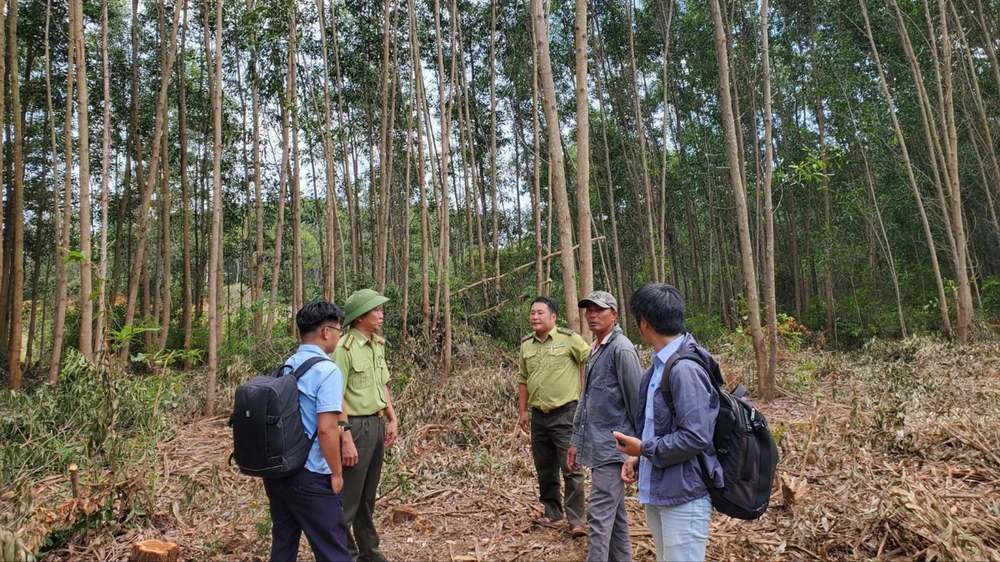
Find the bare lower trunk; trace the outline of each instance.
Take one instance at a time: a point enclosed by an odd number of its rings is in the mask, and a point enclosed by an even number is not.
[[[753,260],[753,251],[750,237],[746,190],[740,172],[738,146],[730,96],[730,78],[726,39],[718,0],[709,0],[713,20],[715,44],[719,68],[720,84],[720,103],[723,123],[726,135],[727,157],[736,205],[736,209],[748,318],[756,358],[758,379],[767,377],[767,353],[761,328],[758,291]]]
[[[14,122],[13,157],[14,168],[9,227],[12,232],[11,255],[11,308],[9,360],[9,375],[10,389],[20,389],[22,375],[21,365],[23,308],[24,268],[24,141],[25,129],[21,110],[20,81],[18,66],[17,39],[18,9],[17,1],[13,0],[9,5],[8,18],[8,47],[9,76],[11,99],[11,116]],[[84,196],[81,191],[81,207]]]
[[[962,207],[962,196],[959,178],[957,133],[953,97],[952,64],[952,45],[948,29],[947,0],[938,0],[940,13],[942,60],[943,64],[945,121],[947,134],[946,153],[950,179],[949,193],[953,228],[956,246],[955,262],[956,266],[957,296],[957,335],[960,343],[965,344],[968,340],[968,331],[973,315],[973,306],[970,282],[967,264],[967,246]]]
[[[212,91],[212,109],[214,125],[213,196],[212,213],[211,242],[209,246],[208,344],[208,378],[204,414],[206,418],[214,417],[214,406],[218,365],[219,323],[219,294],[220,274],[222,259],[222,176],[221,172],[222,156],[222,50],[223,0],[217,0],[215,7],[216,15],[214,64],[215,68],[214,77],[215,85]]]
[[[566,307],[567,326],[575,327],[580,325],[579,309],[575,305],[578,301],[576,270],[573,249],[573,233],[566,184],[562,144],[559,127],[556,93],[549,51],[549,31],[541,0],[531,0],[532,17],[538,54],[542,96],[548,135],[549,168],[552,173],[552,181],[550,188],[554,196],[558,214],[560,248],[562,253],[560,258]]]
[[[593,244],[591,240],[590,173],[589,119],[590,111],[588,92],[588,51],[587,0],[576,0],[576,10],[574,26],[575,42],[575,78],[577,134],[577,238],[579,242],[580,294],[588,295],[594,290],[593,261]],[[585,321],[581,322],[579,330],[585,340],[590,340],[590,332]],[[576,304],[568,301],[566,305],[567,309],[575,308]]]
[[[772,197],[772,186],[774,157],[772,131],[772,119],[771,80],[769,53],[769,35],[768,0],[761,0],[760,16],[761,20],[761,52],[763,79],[763,116],[765,149],[763,165],[764,171],[764,179],[763,183],[765,230],[764,269],[764,294],[767,318],[768,338],[768,367],[765,375],[759,378],[759,391],[762,397],[769,399],[775,392],[775,376],[778,347],[778,334],[776,314],[774,238],[774,207]]]
[[[108,0],[103,0],[102,5],[102,40],[101,44],[103,73],[103,106],[102,164],[101,185],[101,220],[100,265],[98,278],[100,282],[97,312],[97,319],[94,334],[94,348],[98,350],[103,349],[104,332],[110,310],[106,302],[106,286],[108,250],[108,227],[110,152],[110,66],[108,54]]]

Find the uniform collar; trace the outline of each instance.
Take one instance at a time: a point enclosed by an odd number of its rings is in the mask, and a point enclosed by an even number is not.
[[[381,344],[385,342],[385,339],[377,333],[372,334],[371,338],[366,337],[362,332],[353,327],[351,327],[348,333],[349,335],[353,335],[356,341],[363,345],[371,341],[377,344]]]
[[[554,326],[546,335],[546,342],[550,339],[555,338],[554,337],[558,330],[558,326]],[[532,331],[532,337],[540,343],[543,343],[536,332]]]

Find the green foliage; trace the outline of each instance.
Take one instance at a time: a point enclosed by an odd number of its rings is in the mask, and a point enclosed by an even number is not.
[[[91,468],[122,466],[122,461],[151,453],[159,435],[170,426],[163,414],[165,405],[177,401],[181,392],[180,375],[167,372],[149,376],[128,376],[89,364],[76,350],[69,349],[65,358],[58,387],[43,386],[32,392],[0,391],[0,440],[0,487],[22,478],[32,479],[63,470],[72,462]]]

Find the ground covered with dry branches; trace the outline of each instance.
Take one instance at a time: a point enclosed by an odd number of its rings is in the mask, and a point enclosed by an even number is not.
[[[1000,559],[1000,426],[1000,343],[982,343],[960,348],[928,338],[913,338],[900,342],[875,342],[853,353],[798,352],[782,356],[778,398],[762,406],[781,448],[778,480],[769,510],[761,520],[747,523],[715,516],[709,547],[709,559],[853,560]],[[482,358],[467,350],[463,368],[446,382],[402,368],[397,402],[402,436],[387,460],[378,507],[385,554],[393,560],[584,560],[587,540],[572,540],[566,527],[540,527],[530,521],[540,510],[527,438],[515,429],[516,407],[513,369],[498,350]],[[132,540],[157,538],[181,544],[183,557],[192,560],[264,560],[270,543],[266,500],[260,481],[241,476],[227,461],[231,438],[223,417],[182,425],[157,447],[155,467],[143,482],[155,499],[155,511],[139,517],[128,532],[112,537],[96,528],[76,533],[50,555],[52,559],[123,559]],[[652,561],[653,548],[633,486],[628,501],[634,558]],[[65,505],[66,486],[53,477],[37,481],[35,501]],[[721,347],[724,368],[732,378],[744,371],[750,360],[743,344]],[[311,559],[303,539],[302,558]]]

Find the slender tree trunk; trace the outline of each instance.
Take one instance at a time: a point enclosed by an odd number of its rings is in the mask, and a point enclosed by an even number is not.
[[[669,121],[668,114],[668,93],[669,89],[668,64],[670,59],[671,31],[675,4],[673,0],[667,0],[664,10],[664,33],[662,78],[663,100],[663,124],[662,128],[663,142],[661,169],[661,188],[659,224],[660,232],[661,263],[660,267],[661,279],[666,281],[670,275],[668,274],[667,247],[667,225],[666,218],[667,196],[668,156],[668,125]],[[678,116],[678,142],[680,136]]]
[[[823,233],[824,249],[824,292],[826,311],[826,331],[835,336],[835,315],[833,293],[831,246],[832,242],[831,222],[832,216],[832,201],[829,178],[830,172],[825,137],[824,113],[822,103],[822,94],[818,85],[819,76],[815,42],[816,26],[813,20],[813,6],[811,0],[809,6],[810,30],[810,52],[815,98],[814,113],[818,130],[820,154],[824,169],[822,174],[824,205],[824,229]]]
[[[552,183],[550,187],[555,197],[558,217],[561,255],[560,259],[565,296],[567,325],[573,328],[580,325],[579,309],[575,305],[578,301],[577,285],[572,226],[566,184],[562,145],[559,127],[556,93],[549,51],[549,31],[541,0],[531,0],[532,16],[538,53],[542,96],[548,134],[548,149]],[[650,191],[647,177],[647,194]]]
[[[5,311],[7,302],[6,288],[8,284],[8,276],[11,273],[4,269],[9,257],[5,252],[4,219],[4,204],[2,194],[2,187],[3,181],[0,181],[0,350],[7,345],[7,320]],[[6,0],[0,0],[0,131],[4,131],[6,115],[6,95],[5,90],[6,82],[3,77],[7,74],[7,57],[2,55],[6,52]],[[4,146],[0,142],[0,177],[2,175],[5,153]],[[9,378],[11,389],[20,388],[20,374],[18,373],[17,387],[14,386],[14,377]],[[18,221],[21,217],[15,216],[13,220]]]
[[[949,191],[952,219],[956,248],[955,256],[958,306],[957,315],[957,332],[959,343],[964,344],[968,342],[968,331],[973,315],[973,304],[968,269],[966,233],[965,233],[958,163],[958,147],[953,95],[952,66],[952,45],[948,29],[947,0],[938,0],[942,41],[941,42],[944,82],[944,119],[947,133],[946,152],[948,162],[950,185]]]
[[[410,102],[408,106],[406,146],[406,161],[403,193],[402,247],[401,264],[401,280],[403,292],[400,346],[405,345],[408,334],[409,288],[410,240],[411,213],[410,200],[410,187],[413,123],[413,110],[416,97],[415,80],[411,73],[410,94]]]
[[[68,67],[66,75],[66,91],[63,135],[64,139],[64,196],[62,213],[61,230],[57,229],[56,236],[57,271],[56,276],[56,304],[54,322],[53,347],[50,362],[48,382],[53,387],[58,381],[65,327],[65,319],[67,307],[67,291],[68,267],[64,257],[69,248],[71,227],[72,181],[72,127],[73,97],[75,75]],[[54,116],[51,110],[51,61],[48,51],[46,57],[47,77],[47,99],[54,130]],[[67,64],[71,65],[74,59],[73,52],[74,46],[72,26],[70,26],[69,39],[67,43]],[[4,101],[2,80],[0,80],[0,116],[4,115],[3,108]],[[47,30],[51,14],[51,0],[47,5]],[[3,52],[5,34],[0,32],[0,52]],[[2,24],[3,4],[5,0],[0,0],[0,24]],[[4,151],[0,150],[0,162]],[[49,42],[45,41],[47,50]]]
[[[186,31],[188,27],[187,18],[187,6],[185,1],[182,34],[178,64],[178,125],[180,132],[180,176],[182,208],[182,282],[183,304],[182,311],[183,349],[187,351],[191,349],[193,333],[193,312],[191,250],[189,233],[190,227],[188,171],[188,142],[186,96]],[[184,364],[185,371],[191,368],[191,359],[186,357]],[[257,168],[259,173],[259,160],[256,160]],[[255,141],[257,141],[257,132],[255,128]],[[256,82],[253,87],[256,95]],[[256,300],[260,297],[258,289]]]
[[[141,275],[145,266],[149,209],[150,211],[152,185],[159,172],[160,160],[157,156],[157,150],[163,134],[166,117],[167,95],[170,75],[174,63],[181,10],[174,10],[170,43],[168,51],[168,59],[164,74],[161,78],[156,103],[151,155],[149,169],[144,180],[141,171],[141,145],[138,130],[138,33],[137,16],[133,17],[132,41],[133,45],[133,82],[132,87],[133,95],[131,115],[135,145],[140,193],[139,234],[129,286],[129,291],[125,322],[125,326],[132,326]],[[129,342],[125,342],[121,349],[121,356],[127,358],[129,354]],[[138,9],[138,0],[133,0],[133,9],[135,13]]]
[[[292,292],[292,316],[303,306],[305,295],[301,227],[301,201],[300,168],[298,139],[299,135],[298,116],[297,71],[297,6],[293,3],[290,7],[289,36],[289,72],[291,127],[291,179],[292,211],[293,215],[292,226],[293,233],[292,264],[293,275]]]
[[[496,70],[495,47],[496,42],[497,0],[491,0],[491,15],[489,48],[490,70],[490,94],[491,98],[490,115],[490,138],[491,146],[490,150],[491,190],[492,224],[494,262],[493,266],[494,284],[494,292],[499,302],[500,286],[500,253],[499,238],[498,183],[497,124]],[[515,173],[515,178],[519,176]]]
[[[420,55],[420,46],[413,0],[407,0],[407,4],[412,65],[414,72],[414,85],[416,96],[417,174],[420,202],[421,258],[421,327],[423,336],[426,341],[429,335],[430,317],[429,269],[429,219],[425,179],[425,162],[423,148],[424,123],[422,110],[426,100],[423,84],[423,67]]]
[[[293,102],[292,91],[292,83],[290,76],[286,81],[285,98],[282,108],[282,156],[279,183],[279,195],[277,203],[277,220],[275,228],[275,242],[272,263],[269,308],[265,333],[265,338],[268,344],[271,340],[271,335],[278,310],[277,299],[282,253],[282,243],[284,224],[285,204],[287,197],[287,183],[289,175],[289,120],[290,106]],[[289,65],[294,63],[289,57]]]
[[[894,130],[900,146],[909,184],[914,197],[921,220],[934,273],[938,292],[939,308],[942,320],[943,329],[950,335],[950,321],[946,295],[936,252],[936,248],[923,202],[919,187],[916,181],[905,138],[898,120],[894,103],[888,88],[887,82],[870,24],[865,0],[859,0],[867,34],[878,72],[883,95],[887,103]],[[904,325],[901,316],[901,325]]]
[[[630,63],[632,74],[632,81],[633,107],[635,115],[635,125],[639,143],[640,160],[645,198],[646,232],[648,239],[648,246],[650,251],[652,278],[659,281],[662,277],[659,272],[653,222],[654,214],[651,183],[648,170],[646,141],[638,85],[638,72],[635,54],[632,9],[631,0],[625,0],[626,25],[628,29]]]
[[[529,34],[532,44],[532,109],[533,131],[533,176],[534,180],[533,191],[533,218],[535,237],[536,291],[536,295],[542,295],[543,285],[547,277],[543,269],[542,250],[541,209],[540,168],[541,164],[539,104],[538,83],[538,49],[533,25],[529,25]]]
[[[770,66],[768,0],[761,0],[760,16],[761,20],[761,52],[763,80],[763,117],[765,149],[763,166],[764,174],[763,184],[765,229],[764,270],[764,292],[767,320],[769,351],[766,375],[759,378],[760,383],[759,392],[766,400],[774,395],[778,344],[778,332],[776,314],[774,236],[774,207],[772,197],[772,185],[774,161],[772,125],[771,73]],[[754,138],[756,144],[756,132]]]
[[[606,181],[606,192],[611,223],[610,227],[612,234],[612,243],[615,255],[614,260],[617,285],[621,302],[620,309],[620,323],[627,335],[629,323],[627,321],[628,308],[627,303],[628,296],[624,280],[622,265],[622,255],[619,241],[617,215],[613,186],[613,180],[609,147],[607,133],[607,117],[605,112],[601,65],[597,63],[595,67],[595,78],[601,125],[601,129]]]
[[[251,31],[251,39],[252,51],[250,65],[250,77],[253,130],[252,158],[253,162],[255,210],[255,251],[253,255],[253,285],[252,300],[256,303],[255,326],[263,326],[263,274],[265,257],[264,248],[263,207],[262,191],[260,133],[260,97],[259,93],[260,71],[258,54],[259,48],[257,31],[254,27]],[[248,0],[248,10],[255,10],[257,6],[255,0]],[[325,23],[321,17],[321,28],[325,28]],[[324,47],[324,57],[326,51]]]
[[[388,100],[389,96],[390,70],[389,58],[390,54],[390,0],[384,0],[383,6],[383,46],[381,72],[381,120],[379,154],[379,217],[377,233],[377,255],[375,280],[376,284],[376,291],[383,294],[385,286],[388,235],[388,226],[389,186],[387,180],[388,161],[391,157],[388,144],[389,124]]]
[[[171,311],[171,290],[172,286],[171,273],[171,220],[169,158],[167,136],[163,134],[160,145],[161,155],[161,166],[160,225],[161,229],[160,240],[160,271],[162,287],[162,293],[159,301],[160,325],[158,347],[160,351],[165,350],[169,334]],[[161,73],[165,80],[170,76],[166,70],[167,49],[168,48],[163,9],[158,9],[158,17],[160,32],[162,38],[161,55],[162,62]],[[170,129],[164,115],[164,128]]]
[[[219,279],[222,260],[222,178],[221,174],[222,152],[222,48],[223,0],[217,0],[215,7],[216,14],[214,72],[215,87],[212,92],[212,109],[214,125],[213,200],[211,239],[209,246],[208,349],[208,379],[204,414],[206,418],[214,417],[214,406],[218,365],[219,323]],[[294,82],[294,73],[290,72],[290,81]]]
[[[934,183],[945,222],[947,238],[953,256],[955,252],[955,244],[942,183],[942,175],[947,180],[946,165],[942,150],[930,100],[925,87],[920,65],[913,50],[903,16],[896,0],[890,0],[895,13],[897,26],[916,87],[921,110],[921,115],[926,146],[929,154]],[[952,336],[952,331],[948,300],[941,290],[939,294],[940,307],[942,315],[942,327],[949,340]],[[936,259],[936,249],[932,246],[928,249],[933,257],[932,264]]]
[[[9,228],[12,232],[11,274],[11,292],[12,296],[10,329],[9,366],[10,388],[16,390],[20,388],[22,375],[21,367],[24,273],[24,139],[25,129],[21,109],[21,104],[17,44],[18,6],[17,0],[11,0],[7,20],[9,38],[7,42],[11,101],[11,117],[14,122],[13,157],[14,170],[10,211],[10,223]]]
[[[443,288],[444,328],[443,363],[441,378],[446,378],[450,373],[452,345],[451,320],[451,296],[449,271],[450,239],[450,208],[448,196],[447,177],[449,167],[448,162],[450,139],[450,116],[451,102],[446,100],[443,49],[443,37],[441,32],[439,0],[435,0],[434,5],[438,71],[439,101],[441,105],[441,172],[440,176],[441,190],[441,201],[440,205],[441,217],[439,227],[441,240],[440,245],[441,266],[439,270],[439,274]],[[454,54],[456,8],[453,0],[451,13],[452,27],[452,49]],[[452,77],[454,78],[454,55],[452,59]]]
[[[73,38],[75,42],[78,120],[78,149],[80,232],[80,250],[87,258],[80,262],[80,306],[81,314],[79,336],[79,346],[81,354],[90,361],[93,357],[93,304],[90,298],[92,291],[92,275],[90,182],[89,108],[89,100],[87,78],[85,42],[83,23],[82,0],[71,0],[71,9],[76,13],[71,20],[76,28]],[[16,55],[11,62],[12,76],[16,76]],[[14,113],[18,114],[19,108]]]
[[[727,156],[734,193],[743,269],[744,285],[748,314],[748,321],[753,341],[756,358],[758,380],[767,376],[767,353],[761,328],[758,291],[753,260],[753,252],[750,237],[746,190],[740,173],[737,135],[732,110],[732,101],[730,95],[730,76],[726,37],[718,0],[710,0],[709,4],[713,19],[715,44],[720,76],[720,103],[726,136]]]
[[[590,168],[589,121],[590,113],[588,79],[588,49],[587,0],[576,0],[574,29],[575,35],[575,82],[577,129],[577,221],[579,246],[580,286],[582,295],[589,295],[594,289],[593,262],[593,244],[591,240]],[[586,341],[590,339],[590,333],[586,321],[581,321],[580,332]],[[573,302],[566,302],[567,309],[577,307]]]
[[[101,350],[104,346],[105,336],[104,332],[107,319],[109,318],[110,310],[106,303],[106,288],[108,249],[108,224],[110,156],[110,66],[108,52],[108,0],[103,0],[102,5],[102,40],[101,44],[103,73],[103,106],[102,162],[101,185],[101,218],[100,265],[98,277],[99,291],[96,325],[94,335],[94,349]]]
[[[337,31],[336,2],[331,1],[331,25],[333,42],[337,93],[338,117],[338,128],[341,132],[344,173],[345,193],[348,209],[348,214],[351,243],[351,266],[353,283],[358,283],[359,267],[358,257],[359,245],[359,231],[356,221],[356,217],[360,212],[354,198],[349,162],[352,151],[348,145],[352,136],[343,132],[346,125],[343,108],[343,85],[340,68],[339,43]],[[347,299],[348,289],[345,269],[344,276],[344,298]]]
[[[336,190],[336,170],[334,162],[332,139],[332,128],[329,67],[326,32],[326,21],[323,0],[317,0],[317,12],[319,19],[319,23],[323,64],[323,75],[324,79],[323,98],[324,103],[323,110],[325,129],[322,134],[326,177],[326,198],[325,221],[327,266],[324,271],[324,297],[331,301],[335,300],[335,271],[334,264],[336,256],[335,247],[339,240],[341,255],[343,259],[343,238],[341,232]],[[341,270],[345,264],[342,258]]]

